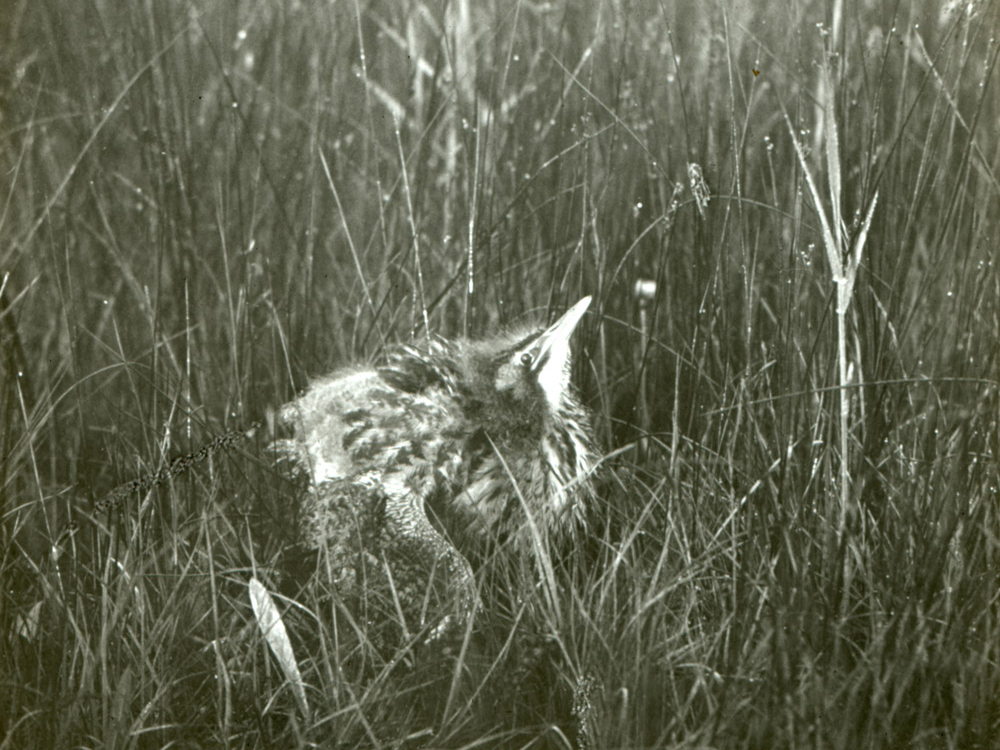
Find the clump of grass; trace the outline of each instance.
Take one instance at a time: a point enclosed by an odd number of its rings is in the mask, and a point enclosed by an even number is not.
[[[535,747],[993,747],[1000,732],[997,509],[1000,443],[997,171],[996,8],[974,3],[950,10],[919,2],[893,9],[800,3],[776,13],[768,3],[690,8],[610,1],[570,11],[544,5],[359,3],[58,5],[46,1],[18,4],[2,26],[0,223],[0,693],[0,747],[126,746]],[[594,313],[580,326],[577,375],[606,449],[599,502],[576,546],[538,550],[550,564],[546,587],[528,560],[504,560],[479,571],[486,607],[456,644],[386,643],[386,623],[334,589],[320,559],[298,547],[297,487],[272,464],[266,428],[178,474],[176,460],[266,417],[314,375],[427,331],[471,335],[574,300],[593,293]],[[250,601],[251,580],[267,589],[299,673],[275,657]],[[100,502],[121,485],[135,488],[105,514]]]

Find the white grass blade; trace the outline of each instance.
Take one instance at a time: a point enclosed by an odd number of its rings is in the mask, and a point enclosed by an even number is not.
[[[287,631],[280,614],[270,594],[259,580],[254,577],[249,580],[249,591],[252,608],[262,633],[290,685],[304,715],[309,717],[309,710],[304,687]]]
[[[800,144],[796,136],[791,122],[786,112],[783,112],[784,117],[797,155],[803,170],[808,185],[814,201],[815,208],[821,224],[825,249],[832,274],[835,280],[842,278],[843,274],[843,265],[839,251],[839,245],[831,232],[829,223],[825,214],[818,190],[813,179]]]
[[[854,256],[852,260],[852,269],[855,273],[860,263],[864,247],[878,198],[878,192],[876,191],[869,206],[867,213],[860,232],[856,241]]]
[[[825,81],[823,106],[826,129],[825,145],[832,212],[831,221],[834,231],[838,233],[838,237],[844,237],[844,228],[841,210],[841,174],[839,154],[839,140],[836,122],[834,87],[831,78],[829,62],[827,58],[824,63],[822,73]]]
[[[856,240],[853,253],[849,261],[846,276],[846,282],[842,285],[845,289],[848,300],[838,301],[838,313],[842,310],[846,312],[847,304],[855,282],[857,271],[860,265],[864,247],[878,197],[877,190],[870,204],[861,229]]]
[[[42,601],[38,600],[25,614],[18,614],[15,619],[15,632],[29,641],[34,641],[38,634]]]
[[[392,117],[396,120],[404,120],[406,117],[406,106],[396,98],[387,90],[374,81],[367,78],[365,82],[368,89],[389,111]]]

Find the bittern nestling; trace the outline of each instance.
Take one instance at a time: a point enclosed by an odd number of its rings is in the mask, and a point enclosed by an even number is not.
[[[331,553],[337,586],[369,586],[373,575],[388,584],[394,608],[413,626],[433,627],[443,608],[464,617],[478,605],[471,562],[491,541],[508,540],[510,549],[530,554],[533,538],[559,533],[578,524],[590,495],[596,455],[589,416],[570,385],[570,338],[592,300],[585,296],[549,327],[505,334],[479,341],[432,339],[391,349],[378,367],[341,370],[313,384],[306,393],[281,409],[280,418],[294,428],[294,437],[276,445],[308,475],[310,486],[304,515],[308,542]]]

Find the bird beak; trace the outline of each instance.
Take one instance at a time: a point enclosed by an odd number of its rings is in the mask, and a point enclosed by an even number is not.
[[[577,325],[588,308],[592,298],[591,296],[586,296],[573,305],[566,313],[543,333],[537,340],[538,354],[535,361],[543,365],[552,359],[551,354],[565,352],[562,356],[556,356],[555,359],[562,360],[568,355],[568,343]],[[563,363],[559,362],[560,368]]]

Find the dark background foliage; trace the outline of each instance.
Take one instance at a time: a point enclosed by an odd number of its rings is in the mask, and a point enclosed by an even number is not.
[[[765,2],[725,3],[212,2],[7,1],[0,17],[0,283],[0,491],[3,541],[0,562],[0,747],[247,746],[567,746],[578,727],[569,705],[595,675],[586,725],[596,747],[995,747],[1000,729],[998,661],[998,184],[997,7],[990,3]],[[468,336],[553,315],[587,293],[595,301],[576,338],[576,376],[607,454],[600,510],[587,549],[562,564],[561,602],[540,597],[531,574],[503,582],[544,641],[540,652],[507,636],[521,626],[492,622],[439,699],[435,671],[382,660],[318,574],[293,588],[294,496],[266,454],[269,414],[315,376],[426,332]],[[839,450],[836,299],[817,212],[831,213],[831,177],[837,176],[848,244],[879,194],[847,318],[850,450]],[[302,716],[256,630],[245,583],[254,574],[279,589],[312,707]],[[115,487],[254,420],[266,424],[250,439],[104,515],[92,505]],[[841,461],[850,468],[849,525],[836,535]],[[825,205],[814,204],[786,122],[802,146]],[[530,676],[515,674],[518,648],[540,665]],[[840,137],[836,169],[826,154],[834,134]],[[655,281],[651,297],[636,294],[638,280]]]

